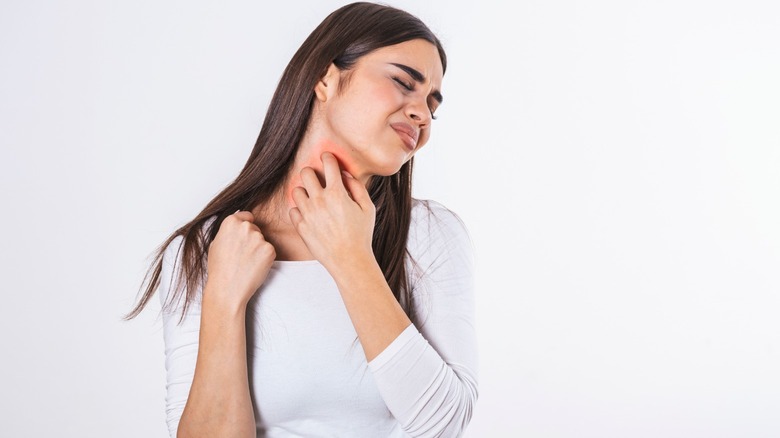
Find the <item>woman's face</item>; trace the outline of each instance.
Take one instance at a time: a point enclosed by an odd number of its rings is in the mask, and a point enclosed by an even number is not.
[[[325,135],[331,137],[349,157],[349,166],[373,174],[387,176],[396,173],[430,138],[432,115],[441,102],[440,90],[443,74],[442,64],[436,47],[428,41],[417,39],[381,48],[361,57],[349,72],[341,72],[333,64],[316,88]]]

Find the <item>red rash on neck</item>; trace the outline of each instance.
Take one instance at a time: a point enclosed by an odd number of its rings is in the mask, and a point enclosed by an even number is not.
[[[321,186],[325,185],[324,169],[321,156],[326,151],[332,153],[336,158],[338,162],[340,170],[346,170],[348,173],[353,167],[342,147],[336,143],[326,139],[321,141],[314,145],[298,168],[297,162],[287,188],[287,192],[285,197],[289,208],[295,207],[296,205],[292,197],[292,190],[296,187],[303,186],[299,171],[305,167],[312,167],[320,180]]]

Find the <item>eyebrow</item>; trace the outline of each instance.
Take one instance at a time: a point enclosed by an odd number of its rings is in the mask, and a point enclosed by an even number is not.
[[[422,73],[415,69],[406,65],[397,63],[389,63],[403,70],[412,77],[412,79],[421,84],[425,82],[426,80],[425,76]],[[440,105],[443,101],[443,97],[441,93],[437,90],[433,90],[431,95]]]

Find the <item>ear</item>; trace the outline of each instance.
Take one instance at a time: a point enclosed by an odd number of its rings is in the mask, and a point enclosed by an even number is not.
[[[325,103],[329,98],[335,94],[338,87],[338,83],[340,75],[340,71],[332,62],[324,74],[316,84],[314,90],[317,99]]]

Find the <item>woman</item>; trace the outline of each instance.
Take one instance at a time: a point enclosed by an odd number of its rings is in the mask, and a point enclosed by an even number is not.
[[[171,436],[335,436],[344,437],[459,436],[469,423],[477,397],[477,363],[473,294],[473,249],[466,229],[456,215],[437,202],[411,199],[412,157],[429,139],[433,114],[442,100],[440,88],[447,60],[440,42],[418,18],[392,7],[356,2],[333,12],[311,34],[290,61],[275,92],[254,149],[239,176],[187,224],[174,232],[159,248],[145,293],[128,318],[135,317],[158,289],[163,306],[167,383],[167,415]]]

